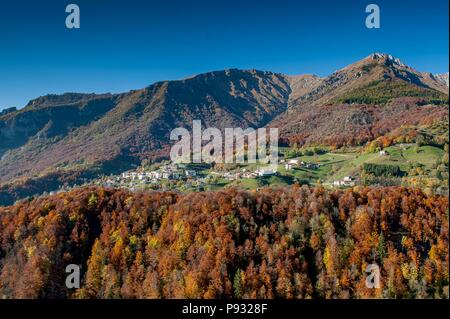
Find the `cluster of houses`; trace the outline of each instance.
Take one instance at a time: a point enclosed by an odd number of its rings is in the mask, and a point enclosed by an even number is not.
[[[148,182],[152,181],[167,180],[178,180],[187,178],[191,178],[197,176],[197,172],[195,170],[183,169],[184,168],[176,164],[164,166],[157,170],[144,172],[146,171],[139,172],[131,171],[122,173],[121,177],[123,180]]]
[[[356,181],[353,177],[349,176],[345,176],[342,180],[338,180],[333,182],[333,185],[336,187],[352,187],[356,185]]]
[[[268,168],[262,169],[259,168],[254,171],[248,171],[244,169],[243,168],[241,172],[226,172],[220,175],[224,178],[228,180],[250,179],[254,179],[260,177],[272,176],[277,175],[277,171],[276,171],[272,169],[266,169]]]
[[[165,165],[156,170],[149,171],[141,170],[124,172],[119,176],[108,178],[104,184],[111,187],[116,186],[122,186],[133,187],[137,184],[154,184],[164,180],[169,181],[185,180],[187,184],[194,183],[206,184],[210,177],[218,176],[228,180],[250,179],[267,176],[272,176],[278,174],[275,170],[264,168],[265,169],[259,168],[254,171],[248,171],[245,168],[238,172],[232,172],[228,171],[224,172],[210,172],[207,177],[200,174],[195,170],[188,169],[182,164],[172,164],[168,165]]]
[[[304,168],[314,170],[316,170],[320,168],[320,164],[314,163],[310,163],[303,161],[298,160],[300,159],[292,159],[288,160],[283,160],[280,162],[285,164],[285,169],[287,170],[291,170],[295,167]]]
[[[145,172],[128,172],[122,173],[122,178],[125,179],[138,180],[143,181],[169,179],[173,180],[186,178],[197,176],[197,172],[193,170],[183,170],[167,166],[155,171]]]

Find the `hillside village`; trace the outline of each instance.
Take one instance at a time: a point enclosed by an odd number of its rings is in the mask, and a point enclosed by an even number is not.
[[[277,175],[277,172],[271,169],[259,168],[253,171],[244,168],[238,171],[216,171],[212,169],[205,171],[202,166],[198,166],[182,164],[163,164],[160,168],[153,170],[147,170],[140,168],[134,171],[127,171],[118,176],[110,177],[104,182],[104,186],[111,187],[124,187],[132,189],[138,188],[147,185],[164,185],[160,182],[176,182],[180,181],[188,185],[203,186],[211,183],[211,181],[218,179],[224,179],[228,181],[232,181],[242,179],[255,179],[259,177],[264,177]]]
[[[299,179],[294,178],[298,172],[308,172],[317,173],[323,166],[323,164],[313,161],[302,160],[301,158],[282,158],[279,163],[278,170],[258,165],[230,165],[222,167],[215,167],[205,164],[198,165],[190,164],[178,164],[167,162],[159,163],[150,167],[139,167],[133,170],[126,171],[119,175],[115,176],[111,176],[98,180],[97,183],[106,187],[120,188],[124,188],[132,190],[145,189],[176,189],[180,190],[195,189],[195,190],[208,188],[215,185],[221,185],[223,186],[236,184],[253,185],[259,185],[257,181],[263,181],[275,177],[287,180],[288,184],[299,182]],[[330,184],[331,187],[352,187],[357,185],[356,179],[351,176],[347,176]],[[304,179],[301,183],[314,183],[314,177],[309,180]]]

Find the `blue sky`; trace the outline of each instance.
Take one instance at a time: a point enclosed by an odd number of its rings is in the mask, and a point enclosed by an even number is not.
[[[133,0],[122,1],[108,0],[28,0],[2,0],[0,4],[0,108],[15,106],[22,107],[32,98],[51,93],[78,92],[122,92],[147,86],[156,81],[182,78],[204,72],[229,68],[253,68],[291,74],[313,73],[324,76],[373,52],[390,53],[418,70],[439,73],[448,72],[449,42],[448,0],[407,1],[349,0],[336,1],[266,0],[175,0],[155,1]],[[381,29],[365,29],[365,6],[370,3],[377,3],[381,9]],[[77,3],[81,10],[81,29],[65,29],[65,6],[70,3]]]

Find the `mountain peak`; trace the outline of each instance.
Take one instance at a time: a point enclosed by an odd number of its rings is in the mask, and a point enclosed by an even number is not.
[[[378,53],[376,52],[367,57],[366,60],[378,61],[383,62],[388,62],[393,65],[403,67],[407,67],[400,59],[393,56],[389,54],[383,53]]]

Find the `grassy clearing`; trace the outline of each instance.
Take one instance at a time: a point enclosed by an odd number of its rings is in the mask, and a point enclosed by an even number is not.
[[[404,144],[391,146],[385,149],[387,155],[382,155],[378,152],[374,153],[360,153],[360,149],[355,149],[345,152],[330,152],[322,154],[305,155],[294,158],[301,162],[319,164],[320,166],[316,169],[294,166],[294,168],[289,170],[285,170],[285,163],[278,166],[278,176],[261,177],[250,179],[230,180],[222,178],[218,179],[213,183],[206,185],[205,189],[212,190],[216,190],[227,187],[237,187],[249,190],[256,189],[266,186],[285,186],[298,182],[302,184],[309,184],[313,185],[319,182],[325,185],[330,185],[337,180],[341,180],[346,176],[359,176],[362,168],[365,163],[369,163],[382,165],[392,165],[400,167],[402,171],[407,172],[414,166],[421,165],[428,173],[432,170],[438,160],[444,155],[444,151],[438,147],[430,146],[418,146],[415,144]],[[248,171],[255,171],[259,165],[253,164],[247,165],[238,165],[228,169],[229,172],[239,172],[245,169]],[[211,170],[206,170],[201,173],[206,176]],[[282,153],[288,152],[289,148],[283,148]]]

